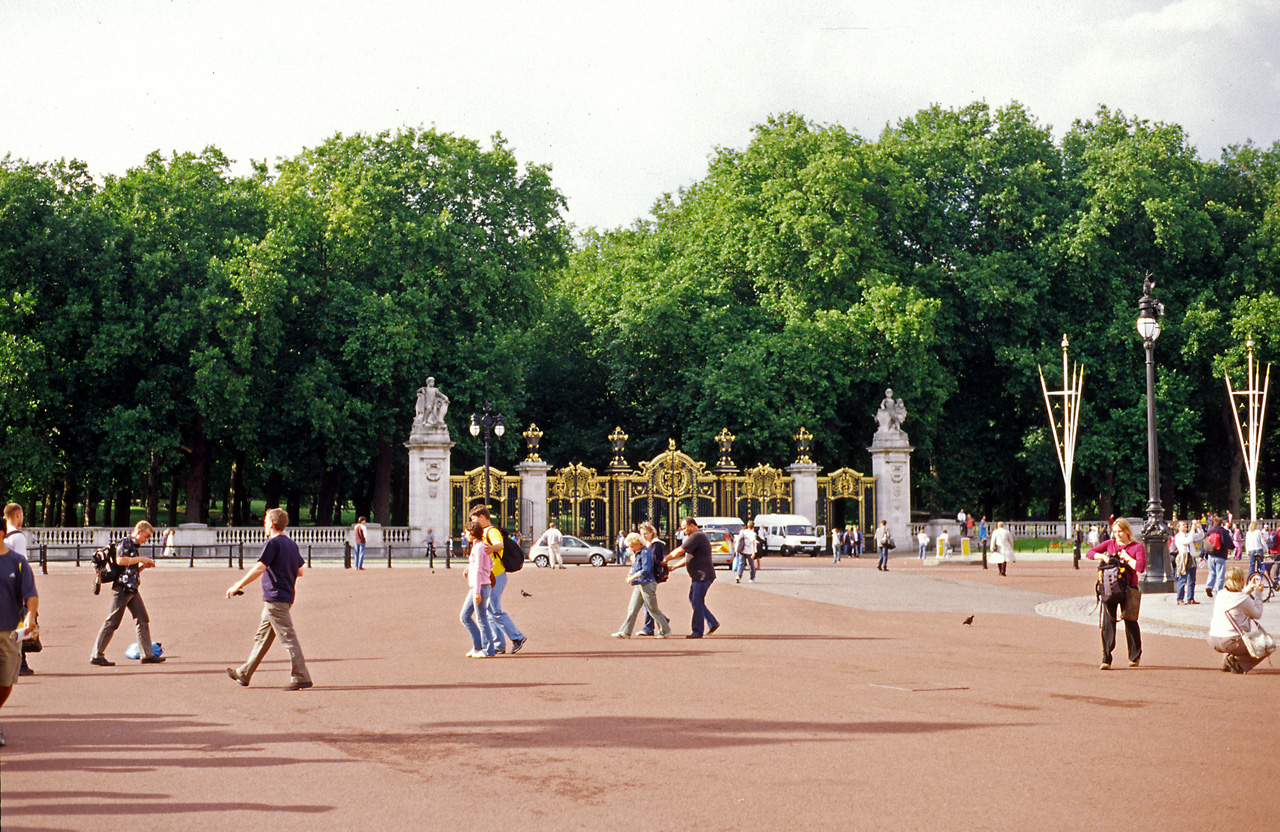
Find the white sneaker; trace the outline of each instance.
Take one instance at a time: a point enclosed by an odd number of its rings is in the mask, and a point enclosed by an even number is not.
[[[655,633],[654,638],[657,639],[664,639],[668,637],[668,635],[660,633]]]
[[[748,580],[751,583],[755,583],[756,581],[755,577]]]
[[[624,638],[622,639],[630,638],[630,635],[619,631],[620,632],[615,632],[610,635],[615,638]]]

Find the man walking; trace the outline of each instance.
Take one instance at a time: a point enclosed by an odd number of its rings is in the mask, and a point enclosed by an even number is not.
[[[564,535],[559,531],[555,521],[550,521],[546,531],[539,541],[540,544],[545,544],[549,553],[550,568],[564,569],[561,552],[561,546]]]
[[[4,543],[8,548],[25,559],[27,555],[27,541],[25,535],[21,530],[24,522],[24,514],[22,505],[12,502],[5,506],[4,511],[5,528]],[[25,648],[21,650],[20,676],[34,675],[34,671],[29,666],[26,658],[27,654]]]
[[[144,519],[136,524],[132,533],[117,545],[116,563],[125,568],[112,584],[112,608],[97,637],[90,663],[97,666],[109,667],[115,664],[104,657],[105,650],[121,622],[126,609],[134,616],[142,664],[159,663],[166,661],[163,657],[156,655],[149,628],[149,617],[140,594],[140,574],[143,569],[154,567],[155,563],[152,558],[141,555],[140,548],[153,536],[153,526]]]
[[[291,681],[283,688],[292,692],[309,688],[313,685],[291,618],[291,608],[296,596],[296,580],[302,575],[304,563],[296,543],[283,533],[288,523],[288,514],[281,508],[268,509],[264,518],[264,528],[267,538],[257,563],[225,593],[229,599],[243,594],[244,587],[261,577],[264,603],[260,623],[248,660],[239,668],[226,668],[227,675],[242,686],[248,686],[261,661],[278,635],[290,657]]]
[[[484,530],[484,541],[489,548],[489,553],[493,561],[492,568],[494,583],[491,591],[488,609],[495,631],[496,653],[506,653],[506,639],[510,639],[512,647],[511,651],[513,655],[522,649],[527,639],[517,626],[509,614],[504,611],[501,604],[502,595],[507,585],[508,577],[501,557],[504,547],[503,536],[500,530],[491,524],[489,510],[484,506],[476,506],[470,513],[471,520],[479,522]]]
[[[38,596],[35,588],[33,571],[23,555],[11,549],[0,539],[0,707],[4,704],[18,679],[21,660],[21,650],[15,635],[16,629],[31,630],[36,627],[38,616]],[[6,746],[6,738],[0,728],[0,747]]]
[[[701,532],[693,517],[685,517],[682,526],[685,536],[683,543],[667,557],[668,567],[673,570],[685,566],[691,580],[689,599],[693,609],[691,631],[685,638],[703,638],[705,624],[710,626],[705,630],[707,635],[714,634],[720,625],[707,607],[705,601],[708,590],[715,579],[715,573],[710,542],[705,533]]]
[[[875,535],[875,542],[879,552],[879,558],[877,568],[880,571],[889,571],[887,566],[889,549],[890,535],[887,525],[887,520],[882,520],[880,525],[877,529]]]
[[[1221,590],[1225,580],[1225,567],[1227,555],[1234,548],[1233,537],[1230,531],[1223,527],[1219,521],[1205,531],[1203,546],[1208,564],[1208,576],[1205,588],[1205,592],[1208,597],[1213,597],[1215,591]]]

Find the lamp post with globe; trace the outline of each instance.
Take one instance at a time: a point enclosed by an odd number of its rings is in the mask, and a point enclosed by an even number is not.
[[[484,504],[486,509],[490,508],[490,435],[500,438],[505,434],[505,428],[502,414],[492,412],[492,404],[485,400],[482,410],[483,415],[472,414],[468,432],[474,437],[478,437],[483,427],[484,435],[484,491],[485,499]]]
[[[1169,528],[1165,520],[1160,495],[1159,464],[1155,409],[1155,376],[1153,347],[1161,332],[1160,319],[1164,311],[1164,306],[1153,298],[1154,280],[1148,272],[1144,284],[1144,293],[1139,303],[1139,316],[1136,322],[1137,329],[1143,340],[1146,358],[1146,389],[1148,444],[1149,499],[1142,535],[1147,554],[1146,568],[1142,577],[1143,591],[1168,592],[1173,590],[1173,583],[1169,567],[1168,550]]]

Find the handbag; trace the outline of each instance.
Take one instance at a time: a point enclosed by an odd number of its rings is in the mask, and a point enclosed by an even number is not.
[[[27,637],[22,640],[21,645],[21,653],[37,653],[42,651],[42,646],[39,635],[39,626],[35,625],[30,632]]]
[[[1142,595],[1140,588],[1131,585],[1126,588],[1125,598],[1121,606],[1121,620],[1126,621],[1137,622],[1139,617]]]
[[[1251,657],[1261,660],[1271,655],[1277,648],[1274,640],[1258,621],[1253,621],[1252,628],[1249,632],[1244,632],[1234,618],[1228,613],[1228,618],[1240,636],[1245,647]]]

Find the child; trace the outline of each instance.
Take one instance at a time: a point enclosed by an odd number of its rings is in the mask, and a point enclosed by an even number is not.
[[[470,550],[468,567],[464,573],[468,580],[469,590],[459,617],[470,633],[474,648],[465,655],[470,658],[488,658],[496,655],[496,637],[493,631],[494,623],[489,614],[488,607],[492,583],[492,559],[483,540],[483,528],[478,521],[472,521],[465,531],[465,538]]]

